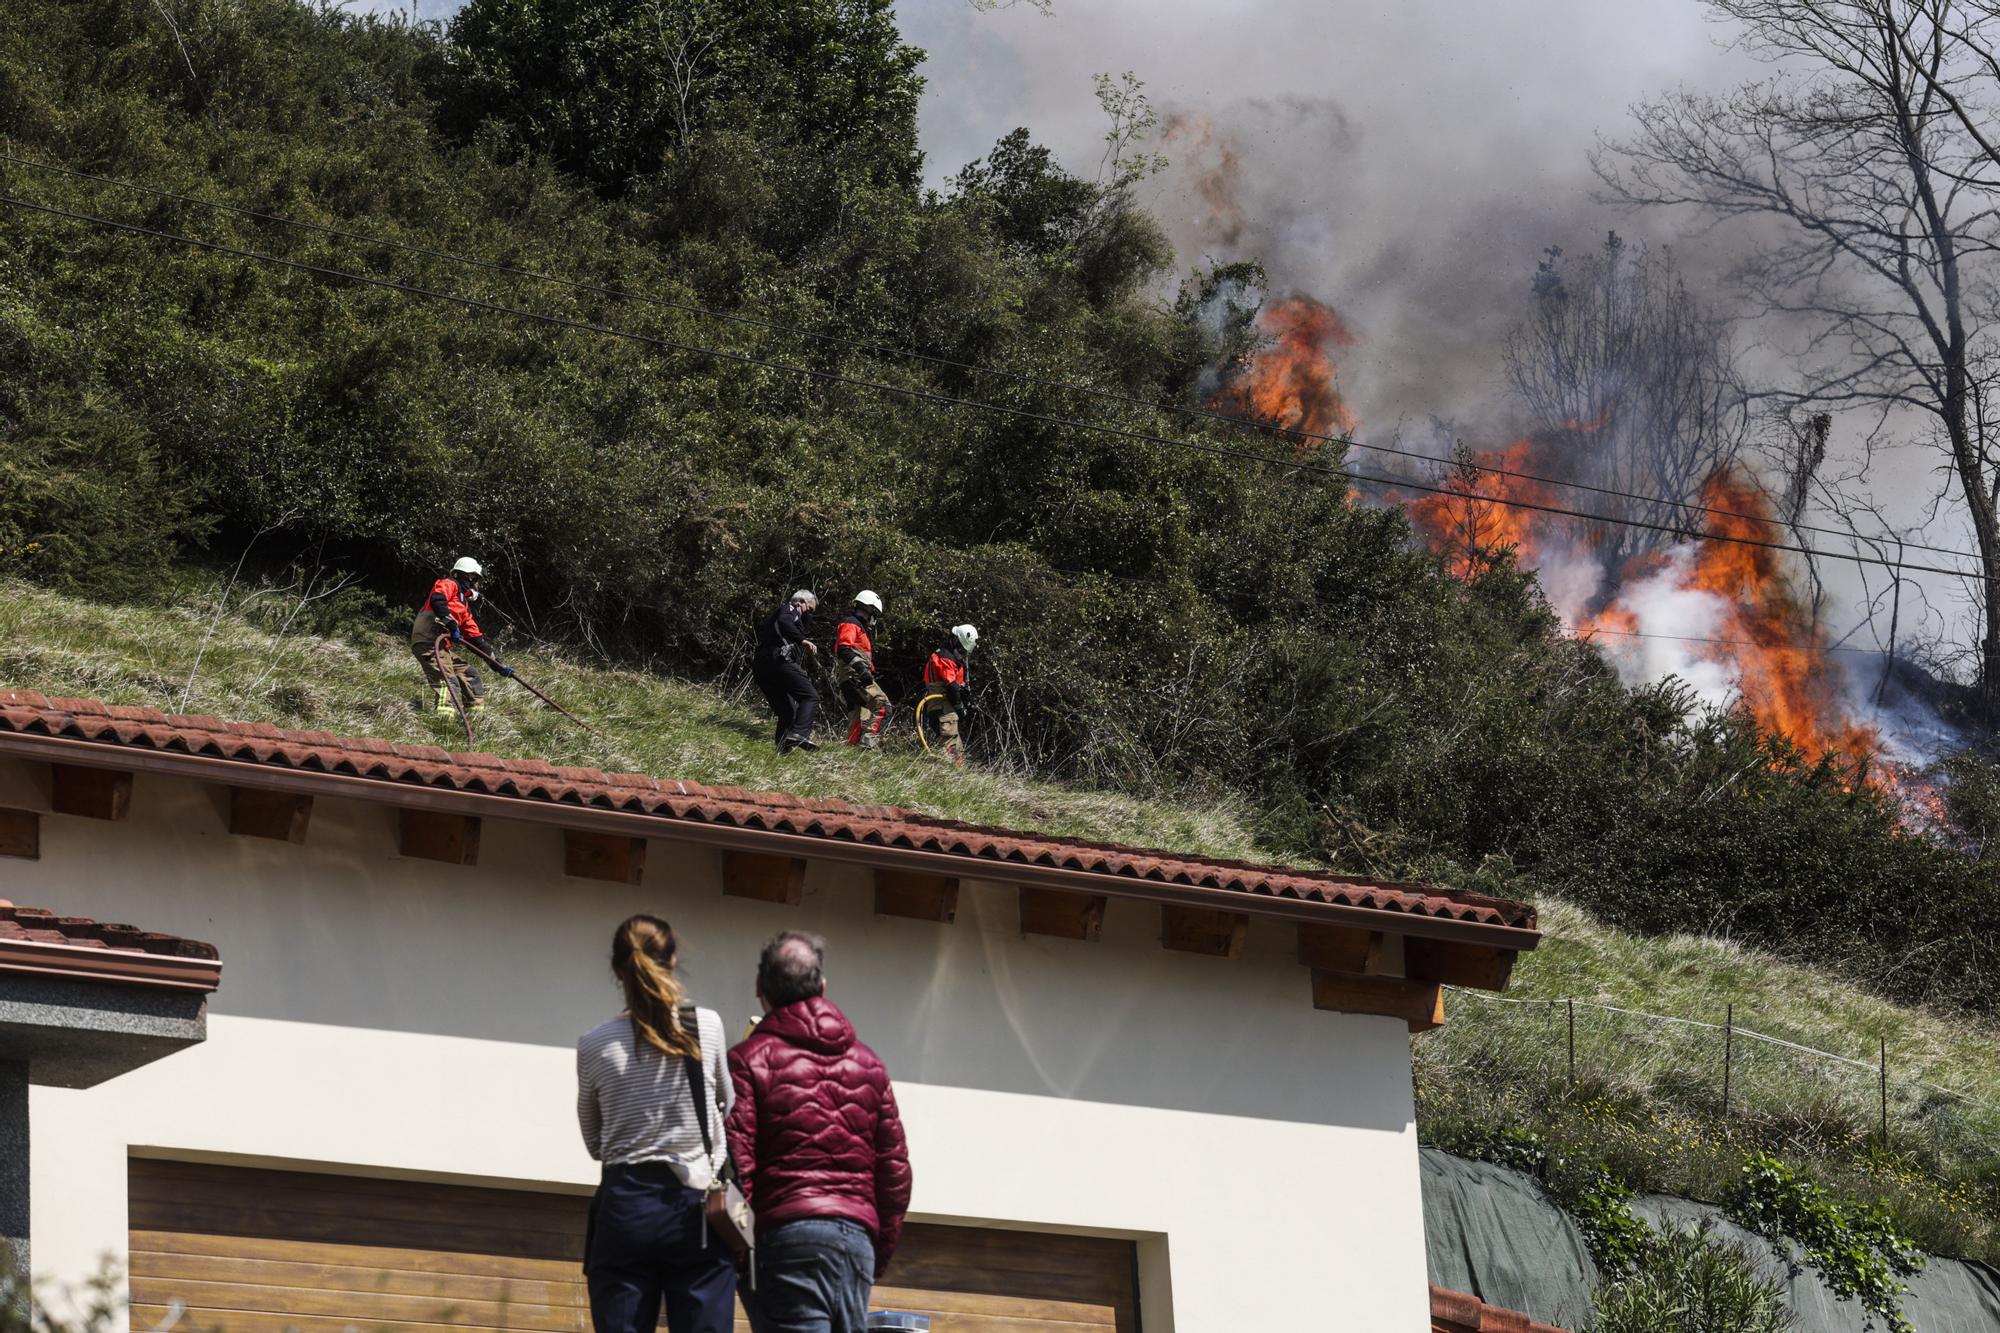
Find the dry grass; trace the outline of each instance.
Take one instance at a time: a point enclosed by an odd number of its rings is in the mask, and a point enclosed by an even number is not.
[[[961,770],[923,753],[907,731],[873,755],[830,744],[817,754],[776,755],[762,702],[722,696],[712,689],[630,671],[602,669],[544,649],[508,653],[520,673],[610,738],[598,741],[503,681],[495,684],[475,738],[477,749],[506,756],[910,808],[935,816],[1234,858],[1255,858],[1259,850],[1242,807],[1225,800],[1181,805],[1039,782],[971,767]],[[273,632],[259,623],[260,605],[217,616],[218,587],[170,608],[101,606],[19,583],[0,582],[0,685],[358,736],[465,748],[455,720],[419,709],[422,677],[401,636],[385,633],[358,642]]]

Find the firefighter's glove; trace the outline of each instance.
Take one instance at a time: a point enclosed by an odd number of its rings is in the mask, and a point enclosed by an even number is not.
[[[508,665],[502,664],[497,664],[496,669],[501,676],[510,679],[514,679],[518,676],[515,669]]]

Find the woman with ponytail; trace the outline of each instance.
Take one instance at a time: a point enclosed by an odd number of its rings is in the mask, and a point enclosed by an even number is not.
[[[730,1092],[720,1015],[689,1003],[676,973],[677,942],[668,922],[642,913],[623,922],[614,934],[610,967],[623,995],[625,1010],[578,1041],[578,1115],[585,1146],[604,1168],[591,1208],[584,1261],[595,1333],[654,1333],[663,1305],[670,1333],[730,1333],[734,1319],[736,1271],[729,1249],[708,1231],[704,1195],[722,1171],[727,1150],[722,1124]]]

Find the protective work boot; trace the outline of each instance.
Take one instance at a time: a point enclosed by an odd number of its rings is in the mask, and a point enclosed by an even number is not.
[[[441,684],[433,688],[432,695],[433,710],[442,713],[451,711],[451,703],[447,686]]]

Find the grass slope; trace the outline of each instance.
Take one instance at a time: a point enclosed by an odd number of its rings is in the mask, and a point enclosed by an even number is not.
[[[1521,1129],[1609,1162],[1631,1185],[1715,1198],[1751,1146],[1771,1149],[1842,1195],[1883,1205],[1929,1249],[2000,1259],[2000,1029],[1952,1015],[1887,1003],[1833,978],[1720,940],[1695,937],[1639,938],[1605,927],[1563,901],[1543,900],[1544,946],[1522,959],[1507,1000],[1455,994],[1447,1027],[1416,1042],[1420,1122],[1428,1140],[1466,1147],[1500,1129]],[[706,688],[527,648],[509,654],[521,672],[609,735],[600,742],[501,683],[477,737],[479,748],[503,755],[902,806],[941,816],[1230,857],[1265,859],[1242,808],[1208,799],[1179,804],[1067,787],[973,767],[958,771],[914,750],[907,735],[874,756],[831,747],[815,756],[776,757],[761,708]],[[412,742],[463,747],[455,721],[417,710],[421,676],[399,636],[379,632],[327,637],[302,632],[314,611],[276,592],[192,584],[174,607],[98,605],[15,582],[0,582],[0,686]],[[1545,1001],[1566,997],[1718,1024],[1732,1003],[1740,1026],[1867,1063],[1885,1040],[1892,1056],[1892,1149],[1874,1148],[1874,1073],[1741,1038],[1734,1043],[1730,1116],[1720,1115],[1721,1034],[1705,1028],[1578,1009],[1576,1080],[1569,1078],[1567,1013]]]

